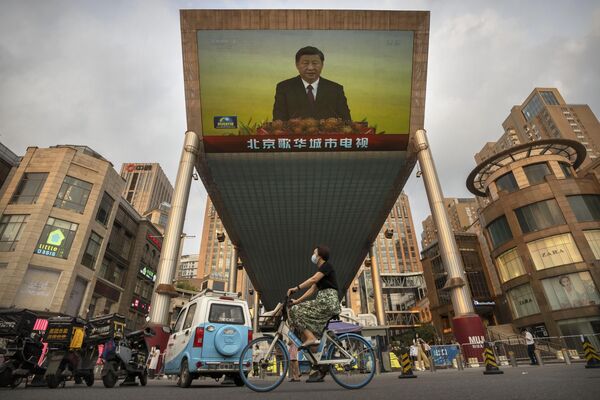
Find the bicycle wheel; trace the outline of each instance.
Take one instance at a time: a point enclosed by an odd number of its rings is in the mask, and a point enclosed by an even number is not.
[[[242,352],[240,359],[240,376],[248,388],[258,392],[266,392],[275,389],[286,377],[289,366],[289,356],[286,348],[283,343],[279,340],[273,345],[271,351],[269,351],[275,338],[266,336],[254,340],[247,345]]]
[[[372,379],[375,373],[375,355],[372,347],[364,338],[358,335],[349,333],[340,335],[335,339],[336,343],[355,359],[350,363],[344,362],[330,364],[330,373],[335,382],[347,389],[360,389],[369,383]],[[343,359],[349,358],[336,346],[331,344],[326,355],[328,360]]]

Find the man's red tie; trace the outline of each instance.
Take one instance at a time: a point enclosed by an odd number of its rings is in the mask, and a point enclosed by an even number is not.
[[[311,106],[314,105],[315,101],[315,98],[313,93],[313,89],[312,85],[309,84],[307,87],[307,95],[308,101]]]

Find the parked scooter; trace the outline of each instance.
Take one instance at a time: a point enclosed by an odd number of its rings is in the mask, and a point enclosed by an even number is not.
[[[146,341],[146,337],[154,336],[154,332],[149,328],[133,332],[124,336],[118,331],[115,332],[114,338],[105,343],[102,357],[104,361],[104,366],[102,372],[102,378],[104,386],[108,388],[113,388],[119,379],[125,378],[121,385],[136,385],[135,379],[138,378],[141,385],[146,386],[148,377],[147,362],[149,351]]]
[[[29,310],[19,309],[5,309],[0,311],[0,337],[6,341],[6,347],[0,350],[3,357],[3,361],[0,366],[0,387],[7,387],[16,388],[25,378],[26,384],[30,376],[44,373],[44,369],[38,366],[39,359],[42,354],[43,346],[40,335],[33,331],[34,326],[38,316]]]
[[[49,388],[56,388],[60,385],[64,386],[65,382],[72,378],[76,381],[82,379],[88,387],[94,385],[94,367],[98,357],[98,340],[85,340],[85,321],[75,317],[55,317],[48,320],[48,327],[46,331],[44,340],[48,343],[48,363],[45,378]]]

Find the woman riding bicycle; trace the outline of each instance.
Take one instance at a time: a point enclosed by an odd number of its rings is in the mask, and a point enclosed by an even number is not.
[[[301,333],[303,342],[302,347],[308,347],[319,343],[315,335],[320,335],[331,317],[340,313],[340,304],[338,296],[338,289],[334,267],[328,262],[330,255],[329,249],[325,246],[318,246],[314,250],[311,260],[318,268],[316,273],[311,277],[295,287],[288,289],[288,297],[297,291],[308,288],[308,289],[300,298],[291,300],[293,305],[290,310],[290,323]],[[306,301],[312,295],[317,292],[316,298],[312,300]]]

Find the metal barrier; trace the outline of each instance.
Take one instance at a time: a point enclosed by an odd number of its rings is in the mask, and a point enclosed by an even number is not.
[[[538,362],[542,365],[545,363],[564,363],[581,362],[585,361],[582,336],[586,336],[596,348],[600,348],[600,333],[592,333],[594,334],[560,336],[554,337],[534,338]],[[510,337],[489,342],[492,347],[496,360],[502,365],[511,365],[515,366],[520,362],[528,362],[530,361],[525,340],[522,336],[515,335]],[[483,357],[478,354],[476,358],[472,355],[478,352],[482,355],[484,347],[482,343],[465,343],[458,345],[465,361],[464,365],[468,367],[479,367],[482,363]]]

